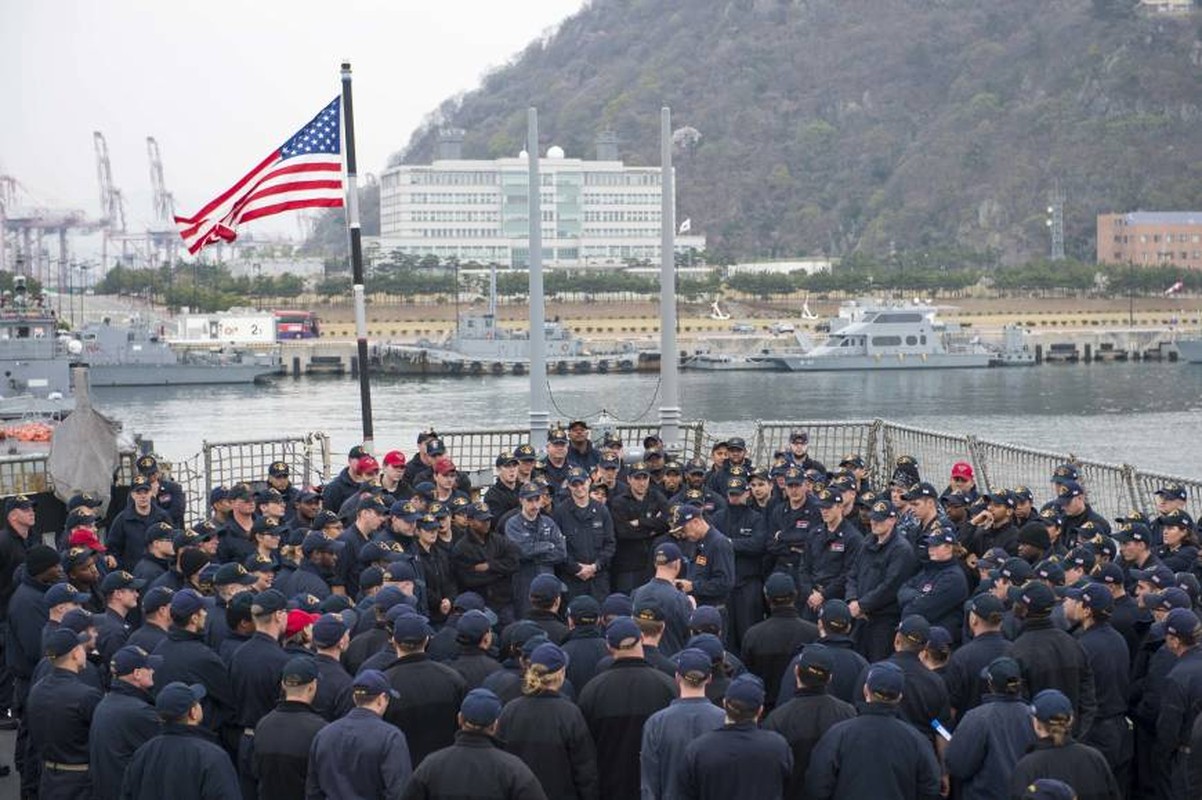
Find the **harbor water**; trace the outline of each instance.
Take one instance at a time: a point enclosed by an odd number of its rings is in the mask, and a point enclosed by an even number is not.
[[[1032,368],[823,373],[727,372],[684,372],[680,379],[683,419],[705,419],[708,432],[747,435],[752,420],[862,420],[875,418],[1049,450],[1188,476],[1202,474],[1202,366],[1164,363],[1110,363]],[[203,441],[246,440],[321,431],[330,434],[336,460],[361,437],[358,382],[343,378],[280,378],[262,386],[164,387],[94,390],[96,407],[154,441],[157,452],[172,460],[198,453]],[[372,381],[376,449],[413,451],[417,431],[432,425],[444,429],[522,428],[528,424],[528,377],[382,377]],[[654,424],[658,417],[658,376],[651,374],[551,376],[551,420],[585,419],[594,422],[603,408],[617,421]]]

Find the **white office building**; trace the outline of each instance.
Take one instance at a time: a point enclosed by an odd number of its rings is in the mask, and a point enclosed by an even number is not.
[[[486,264],[493,262],[504,268],[528,267],[528,161],[525,154],[488,161],[460,159],[457,132],[447,132],[439,143],[439,158],[429,165],[403,165],[387,169],[380,177],[380,237],[375,252],[382,258],[393,252]],[[540,163],[543,264],[552,267],[621,267],[631,259],[658,262],[660,256],[661,168],[627,166],[617,158],[616,140],[598,140],[599,161],[565,157],[562,148],[551,146]],[[680,234],[674,243],[679,252],[705,249],[704,236]]]

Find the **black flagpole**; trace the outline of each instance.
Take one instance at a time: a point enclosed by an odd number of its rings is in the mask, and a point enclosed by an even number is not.
[[[347,219],[349,231],[353,282],[353,295],[356,325],[363,446],[371,453],[373,449],[373,430],[365,304],[364,276],[358,198],[357,193],[357,178],[350,63],[341,63],[342,105],[344,120],[347,184]]]

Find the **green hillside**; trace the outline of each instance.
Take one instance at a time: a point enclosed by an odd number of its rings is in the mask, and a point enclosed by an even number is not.
[[[690,217],[719,257],[763,257],[944,248],[994,251],[1007,263],[1046,254],[1045,207],[1057,180],[1065,194],[1068,254],[1092,260],[1095,214],[1115,210],[1202,209],[1202,16],[1158,20],[1135,14],[1124,0],[596,0],[543,41],[536,42],[471,92],[447,101],[392,159],[392,163],[431,161],[439,126],[464,128],[466,157],[515,155],[523,146],[526,106],[538,106],[543,147],[558,143],[572,156],[592,157],[594,136],[604,129],[618,132],[623,159],[636,164],[658,164],[658,108],[668,103],[676,128],[693,127],[701,136],[677,153],[679,219]]]

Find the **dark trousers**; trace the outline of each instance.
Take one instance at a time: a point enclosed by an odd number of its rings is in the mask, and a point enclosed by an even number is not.
[[[258,783],[254,771],[254,736],[243,733],[238,744],[238,756],[236,762],[240,785],[242,792],[243,800],[258,800]]]
[[[1172,780],[1172,766],[1169,754],[1158,746],[1154,731],[1137,724],[1135,730],[1135,765],[1134,788],[1130,796],[1144,800],[1171,800]]]
[[[1126,797],[1130,781],[1131,764],[1134,754],[1134,736],[1132,728],[1123,714],[1104,718],[1095,719],[1088,732],[1080,741],[1097,749],[1106,759],[1121,791]]]
[[[588,581],[583,581],[571,576],[565,577],[564,582],[567,587],[567,596],[568,600],[579,596],[590,595],[600,603],[610,594],[610,577],[608,571],[598,572],[594,578]]]
[[[871,663],[889,658],[893,651],[893,642],[900,616],[875,614],[868,619],[859,622],[854,634],[858,651]]]
[[[27,677],[14,676],[13,711],[19,718],[14,753],[14,763],[20,775],[22,796],[36,796],[39,784],[40,765],[32,753],[25,716],[27,698],[31,687]]]
[[[613,592],[631,595],[635,589],[649,581],[655,572],[650,568],[631,571],[613,572],[612,587]]]
[[[92,800],[92,785],[89,771],[68,771],[58,770],[42,765],[38,791],[39,800]]]
[[[731,652],[740,653],[743,637],[749,628],[764,619],[763,582],[758,578],[751,578],[733,588],[728,600],[729,622],[727,629],[727,647]]]

